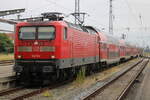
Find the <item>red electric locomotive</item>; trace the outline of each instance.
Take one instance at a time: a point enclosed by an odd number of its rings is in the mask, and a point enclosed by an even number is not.
[[[134,55],[130,50],[131,48],[127,46],[125,42],[106,35],[102,33],[97,29],[90,26],[86,26],[76,25],[62,20],[63,18],[59,16],[61,13],[44,13],[43,16],[38,18],[38,21],[33,19],[26,22],[21,22],[16,25],[15,44],[15,63],[14,70],[16,73],[17,79],[22,82],[32,83],[33,82],[40,82],[42,83],[48,80],[62,79],[66,76],[72,76],[76,74],[83,66],[86,70],[88,72],[99,69],[101,67],[100,64],[108,64],[117,62],[127,59],[126,57],[136,56],[139,55],[137,48],[133,48],[134,50]]]

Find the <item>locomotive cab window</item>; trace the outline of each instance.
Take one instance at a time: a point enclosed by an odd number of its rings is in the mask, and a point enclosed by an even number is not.
[[[54,39],[55,37],[55,28],[53,27],[38,27],[38,39]]]
[[[67,38],[67,28],[65,27],[63,31],[64,31],[63,33],[63,37],[65,41]]]
[[[22,27],[20,28],[19,37],[21,39],[35,39],[36,38],[35,33],[36,35],[36,28],[34,27]]]

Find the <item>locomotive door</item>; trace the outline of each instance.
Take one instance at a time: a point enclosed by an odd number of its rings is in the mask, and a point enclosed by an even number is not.
[[[100,40],[101,40],[99,35],[95,37],[97,38],[95,39],[96,41],[96,46],[95,50],[97,50],[98,47],[98,51],[94,51],[96,52],[96,59],[99,63],[101,59],[100,56],[101,58],[101,53],[100,48],[101,50],[101,45]],[[97,55],[97,53],[98,53],[98,54]],[[98,56],[98,57],[97,58],[97,56]]]
[[[74,51],[73,46],[74,45],[73,42],[74,41],[73,38],[74,32],[75,31],[71,32],[70,36],[71,34],[70,38],[71,36],[70,40],[71,38],[70,42],[71,40],[70,45],[70,51],[71,55],[70,53],[71,59],[71,66],[73,66],[74,62],[73,53],[73,49]]]

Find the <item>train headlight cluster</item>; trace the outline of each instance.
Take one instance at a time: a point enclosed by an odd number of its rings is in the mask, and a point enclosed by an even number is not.
[[[41,52],[55,52],[55,47],[51,46],[41,46],[40,49]]]
[[[41,52],[55,52],[55,47],[51,46],[41,46],[40,49]],[[19,46],[17,50],[19,51],[17,52],[32,52],[32,47],[30,46]]]
[[[32,52],[32,47],[28,46],[19,46],[18,48],[18,52]]]

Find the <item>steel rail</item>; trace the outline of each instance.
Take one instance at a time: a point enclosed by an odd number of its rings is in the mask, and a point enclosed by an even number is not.
[[[122,76],[132,69],[138,65],[143,62],[143,59],[134,64],[129,68],[122,73],[117,76],[113,79],[107,82],[106,81],[106,85],[105,83],[104,85],[93,92],[89,94],[89,95],[82,98],[84,100],[90,100],[94,97],[100,93],[108,86]]]
[[[11,94],[15,92],[20,91],[24,88],[22,87],[16,87],[18,88],[13,88],[0,91],[0,96],[3,96]]]

